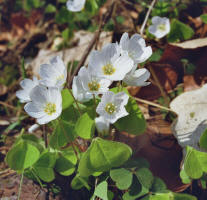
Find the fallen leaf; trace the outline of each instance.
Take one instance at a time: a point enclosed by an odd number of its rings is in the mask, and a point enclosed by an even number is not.
[[[183,148],[188,145],[200,150],[200,148],[198,144],[199,142],[200,137],[204,131],[207,127],[207,84],[201,88],[191,91],[185,92],[174,99],[170,104],[170,108],[175,112],[178,114],[178,118],[176,119],[172,125],[172,131],[176,138],[177,138],[178,142]]]
[[[195,39],[187,41],[180,43],[170,43],[171,45],[179,47],[186,49],[197,49],[195,48],[203,47],[207,46],[207,38],[198,38],[200,39]]]

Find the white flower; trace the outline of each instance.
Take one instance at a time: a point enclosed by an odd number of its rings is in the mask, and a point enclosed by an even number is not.
[[[92,94],[87,93],[83,88],[80,80],[80,77],[76,76],[73,78],[72,91],[74,96],[76,100],[80,102],[84,102],[88,101],[93,98]]]
[[[128,33],[124,33],[121,38],[119,46],[121,50],[121,53],[124,54],[126,53],[136,64],[141,63],[147,60],[152,54],[152,49],[150,46],[146,46],[145,40],[138,34],[135,34],[129,39]]]
[[[110,127],[110,123],[101,116],[96,118],[95,119],[95,123],[98,133],[102,135],[107,135],[109,132]]]
[[[39,84],[39,82],[37,78],[38,77],[33,76],[33,80],[29,79],[25,79],[20,82],[20,85],[22,89],[17,91],[16,94],[16,95],[20,100],[21,103],[23,103],[31,101],[30,96],[29,96],[32,89]]]
[[[61,93],[59,89],[55,87],[50,87],[47,89],[46,87],[42,86],[37,86],[31,91],[30,96],[30,97],[32,101],[26,104],[24,108],[27,113],[32,117],[36,118],[38,123],[41,124],[45,124],[59,117],[62,111],[62,98]]]
[[[93,51],[89,59],[89,64],[88,68],[90,73],[95,76],[100,77],[102,77],[113,81],[117,81],[122,80],[127,73],[132,69],[134,63],[133,60],[126,55],[120,55],[119,49],[118,49],[116,44],[107,44],[109,45],[105,45],[101,51]]]
[[[78,74],[78,76],[81,78],[79,79],[82,85],[82,88],[87,92],[91,94],[95,94],[95,95],[99,94],[103,94],[103,93],[108,91],[110,89],[108,88],[112,82],[110,80],[94,76],[91,75],[91,74],[86,67],[83,66],[80,70]]]
[[[124,106],[127,104],[129,96],[125,93],[124,92],[120,92],[116,94],[110,91],[104,93],[101,99],[101,101],[98,105],[96,111],[97,113],[107,121],[110,123],[115,123],[118,119],[128,115],[128,113],[125,108]]]
[[[162,18],[158,16],[154,16],[152,19],[152,25],[148,27],[150,28],[148,29],[150,33],[154,35],[155,37],[159,39],[160,38],[164,37],[166,35],[170,32],[170,22],[168,18],[164,17]]]
[[[136,64],[131,71],[127,74],[123,80],[127,85],[132,86],[146,86],[150,84],[150,82],[146,82],[149,78],[150,77],[150,73],[147,69],[143,68],[135,70],[137,69]]]
[[[80,11],[84,8],[85,2],[87,0],[68,0],[66,4],[68,10],[73,11],[71,12],[76,12]]]
[[[33,124],[28,130],[29,133],[32,133],[39,128],[39,124]]]
[[[57,87],[62,89],[64,84],[65,84],[67,76],[67,70],[62,60],[59,56],[55,56],[50,60],[50,64],[42,64],[40,67],[40,73],[39,73],[42,80],[40,80],[40,83],[48,87]]]

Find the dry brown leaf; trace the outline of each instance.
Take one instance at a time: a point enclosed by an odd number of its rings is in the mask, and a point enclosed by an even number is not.
[[[198,38],[200,39],[196,39],[187,41],[180,43],[170,43],[171,45],[179,47],[186,49],[195,49],[200,47],[204,47],[207,46],[207,38]]]

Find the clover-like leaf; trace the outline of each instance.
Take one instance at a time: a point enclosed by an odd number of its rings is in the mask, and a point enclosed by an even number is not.
[[[202,152],[198,151],[191,147],[187,146],[186,151],[187,149],[186,159],[185,157],[184,165],[184,169],[187,175],[192,178],[195,179],[196,179],[200,178],[203,174],[203,172],[207,172],[207,153]]]
[[[20,140],[17,144],[13,146],[7,154],[6,159],[6,161],[11,169],[16,170],[20,170],[20,171],[32,166],[38,159],[40,155],[40,152],[37,147],[30,142],[26,140]]]
[[[82,155],[78,168],[78,170],[81,176],[88,176],[96,172],[108,171],[109,170],[113,167],[117,167],[121,165],[128,160],[132,153],[132,152],[131,148],[127,145],[119,142],[105,140],[98,137],[94,139],[93,140],[90,146],[86,152]]]
[[[51,182],[55,177],[54,170],[53,170],[56,160],[56,155],[57,154],[46,151],[42,153],[39,159],[35,164],[33,167],[33,168],[35,172],[43,181],[47,182]]]
[[[90,117],[88,113],[84,113],[78,120],[75,126],[75,130],[76,132],[81,138],[86,139],[91,139],[94,133],[95,129],[95,121]]]
[[[129,188],[132,183],[133,175],[131,171],[130,173],[130,171],[123,168],[118,168],[120,169],[114,169],[110,170],[110,176],[112,179],[116,184],[117,188],[121,190],[125,190]]]

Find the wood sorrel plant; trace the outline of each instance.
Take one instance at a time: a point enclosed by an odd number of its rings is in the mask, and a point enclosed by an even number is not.
[[[60,58],[56,57],[50,60],[50,64],[44,64],[40,66],[40,75],[41,79],[33,78],[33,80],[25,79],[20,83],[22,90],[17,91],[17,96],[21,102],[26,103],[25,110],[31,117],[36,118],[39,125],[47,124],[51,131],[49,138],[45,137],[45,143],[33,134],[21,134],[10,151],[8,153],[6,159],[9,166],[18,172],[23,174],[30,175],[41,184],[41,180],[45,182],[52,182],[55,178],[55,172],[65,176],[75,175],[71,182],[72,189],[80,189],[84,187],[93,192],[92,199],[98,197],[105,200],[113,198],[113,194],[108,188],[108,183],[113,182],[119,190],[124,190],[123,199],[134,199],[149,194],[153,194],[157,199],[163,195],[170,197],[175,196],[173,192],[168,191],[163,181],[158,178],[154,177],[149,169],[149,165],[144,159],[130,160],[132,153],[132,149],[127,145],[119,142],[113,141],[111,133],[113,128],[120,132],[125,131],[130,134],[137,135],[143,133],[145,129],[145,120],[136,102],[128,93],[124,85],[143,86],[150,84],[147,81],[150,75],[148,69],[137,69],[138,64],[147,60],[152,55],[152,50],[150,46],[147,47],[144,40],[140,35],[136,34],[129,38],[127,33],[124,33],[119,43],[106,45],[99,51],[92,51],[89,60],[88,68],[83,66],[73,80],[72,89],[63,87],[66,82],[67,74],[66,68]],[[113,82],[117,83],[118,87],[109,88]],[[39,126],[35,125],[30,129],[30,133]]]

